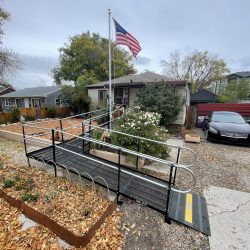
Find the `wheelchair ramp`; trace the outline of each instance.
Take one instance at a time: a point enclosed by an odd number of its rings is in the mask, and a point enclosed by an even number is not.
[[[190,193],[186,194],[176,193],[178,192],[172,192],[171,197],[171,204],[169,214],[169,216],[171,219],[181,223],[205,234],[209,236],[211,235],[207,208],[206,201],[204,197],[197,194]]]

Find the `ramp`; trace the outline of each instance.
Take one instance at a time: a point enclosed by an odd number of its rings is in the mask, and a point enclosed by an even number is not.
[[[210,230],[207,210],[205,198],[197,194],[186,193],[180,193],[173,190],[169,190],[169,182],[157,178],[127,167],[113,163],[95,156],[91,155],[86,152],[87,150],[81,139],[77,138],[64,142],[54,147],[50,146],[45,148],[28,153],[27,157],[35,159],[39,161],[44,161],[53,166],[53,161],[56,162],[57,166],[63,165],[67,167],[71,172],[75,173],[75,171],[69,168],[75,168],[80,174],[84,172],[89,174],[94,177],[99,176],[106,180],[111,190],[119,194],[135,200],[156,210],[164,214],[168,213],[168,217],[173,220],[183,224],[201,232],[207,235],[210,235]],[[97,180],[97,184],[104,186],[102,180]],[[169,195],[169,207],[167,210],[168,197]],[[88,179],[85,174],[81,177]]]
[[[193,193],[196,184],[196,180],[193,173],[190,169],[196,160],[195,153],[190,149],[184,147],[172,145],[167,145],[178,149],[176,163],[166,160],[140,153],[140,144],[141,140],[162,144],[167,143],[155,141],[148,139],[107,129],[100,126],[96,127],[91,124],[91,121],[105,118],[108,113],[98,115],[102,110],[81,114],[76,116],[86,119],[78,126],[83,133],[79,136],[66,132],[67,128],[63,128],[63,124],[60,119],[60,130],[40,127],[47,134],[51,132],[52,141],[46,143],[44,148],[30,152],[28,152],[26,141],[31,141],[36,142],[35,137],[40,135],[25,135],[25,127],[32,127],[34,125],[26,124],[23,128],[23,132],[25,151],[27,158],[36,160],[50,165],[54,167],[56,177],[58,168],[63,168],[82,177],[87,179],[96,178],[95,183],[108,188],[117,193],[117,202],[120,203],[120,197],[123,196],[133,199],[161,213],[165,216],[165,221],[169,223],[173,220],[199,231],[210,236],[210,229],[206,201],[204,197]],[[139,158],[147,159],[151,161],[160,163],[170,169],[169,177],[166,181],[139,171],[135,168],[128,167],[121,164],[121,157],[122,153],[136,157],[136,168]],[[134,139],[136,139],[138,148],[136,152],[122,147],[101,141],[92,138],[92,132],[94,128],[109,130],[111,132],[125,135]],[[117,152],[117,162],[115,163],[90,154],[90,149],[93,144],[112,149],[112,152]],[[179,190],[175,185],[175,180],[178,173],[176,169],[183,169],[190,177],[191,188],[187,190]],[[179,159],[181,154],[181,150],[189,150],[193,155],[193,162],[185,165],[179,164]],[[62,142],[59,143],[55,141],[55,132],[61,133]],[[35,128],[39,127],[36,124]],[[85,130],[87,126],[88,131]]]

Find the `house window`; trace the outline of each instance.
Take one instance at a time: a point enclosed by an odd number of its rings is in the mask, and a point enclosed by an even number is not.
[[[5,106],[11,106],[11,99],[5,99]]]
[[[99,90],[98,93],[98,103],[101,104],[106,104],[107,100],[107,91],[105,90]]]
[[[124,93],[123,95],[124,89],[122,88],[115,88],[114,94],[115,96],[114,100],[115,98],[115,104],[121,104],[123,103],[123,99],[124,95],[123,97]]]
[[[21,106],[21,99],[15,99],[15,104],[19,109]]]
[[[32,99],[32,106],[38,108],[42,107],[41,106],[41,99],[37,98],[36,99]]]
[[[57,98],[55,100],[55,105],[57,106],[61,106],[61,99]]]

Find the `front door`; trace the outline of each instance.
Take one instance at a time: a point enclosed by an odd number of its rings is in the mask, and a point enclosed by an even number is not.
[[[115,88],[114,94],[115,96],[115,105],[121,105],[128,106],[128,88],[123,88],[119,87],[121,88]]]

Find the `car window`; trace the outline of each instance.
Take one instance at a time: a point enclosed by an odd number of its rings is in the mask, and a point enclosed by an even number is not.
[[[241,124],[246,123],[246,122],[241,115],[232,113],[213,113],[211,121],[212,120],[213,122],[217,122],[234,123]]]

